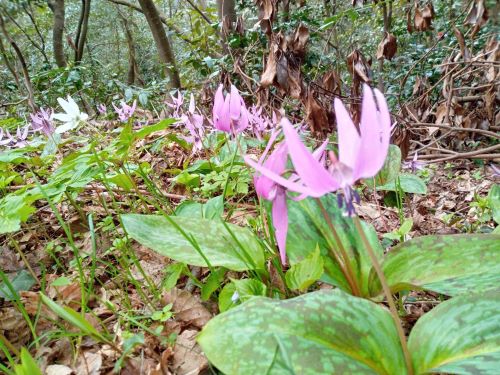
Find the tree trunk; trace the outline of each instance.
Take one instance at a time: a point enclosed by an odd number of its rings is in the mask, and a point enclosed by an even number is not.
[[[58,67],[65,67],[67,63],[64,53],[63,37],[65,18],[65,7],[64,0],[49,0],[49,6],[52,11],[54,15],[53,32],[53,51],[55,60]]]
[[[128,85],[133,85],[139,79],[138,72],[138,67],[136,57],[135,46],[131,29],[130,29],[127,17],[123,15],[119,9],[117,9],[125,33],[129,54],[129,66],[128,70],[127,81]]]
[[[157,9],[153,1],[154,0],[139,0],[139,3],[149,25],[156,45],[161,62],[165,65],[166,72],[170,80],[170,83],[173,88],[180,88],[181,84],[179,74],[176,66],[175,57],[168,38],[164,29]]]
[[[82,5],[80,18],[78,26],[75,44],[76,48],[75,55],[75,62],[76,64],[80,63],[83,57],[84,48],[86,40],[88,29],[88,24],[90,12],[91,4],[91,0],[82,0]]]
[[[227,30],[233,30],[233,26],[236,21],[235,0],[217,0],[217,5],[218,15],[219,19],[223,26],[226,25]]]

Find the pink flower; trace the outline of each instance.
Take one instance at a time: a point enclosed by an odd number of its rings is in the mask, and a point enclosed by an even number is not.
[[[20,148],[29,144],[26,140],[29,132],[30,125],[26,125],[22,130],[18,127],[16,132],[16,136],[12,136],[8,130],[4,131],[0,127],[0,145],[6,146],[12,148]],[[4,137],[5,134],[5,139]]]
[[[101,115],[106,115],[107,111],[107,109],[106,105],[101,103],[102,104],[99,104],[97,108],[98,110]]]
[[[344,106],[340,100],[335,99],[335,109],[337,118],[339,151],[338,160],[332,152],[329,153],[331,163],[329,167],[325,168],[323,163],[309,151],[301,141],[298,134],[287,119],[281,120],[286,144],[297,176],[297,180],[286,179],[274,171],[245,158],[246,162],[260,173],[290,191],[300,193],[302,197],[309,196],[317,198],[341,188],[344,194],[344,199],[349,215],[354,212],[353,201],[359,199],[352,187],[358,179],[373,177],[382,168],[388,151],[391,125],[390,116],[386,102],[382,94],[377,90],[372,91],[366,84],[364,90],[360,128],[360,134],[357,130]],[[375,95],[379,108],[375,102],[373,95]]]
[[[215,95],[213,109],[213,123],[216,129],[233,134],[238,134],[248,127],[249,123],[248,118],[248,113],[244,102],[238,91],[234,85],[231,85],[231,92],[224,97],[223,92],[223,85],[220,85]]]
[[[423,170],[424,168],[425,163],[423,162],[418,161],[418,152],[415,152],[414,156],[412,160],[408,162],[404,162],[402,167],[405,169],[409,169],[414,173],[418,170]]]
[[[254,177],[254,183],[257,194],[261,197],[272,202],[272,219],[275,230],[275,234],[282,264],[286,264],[286,240],[288,228],[288,214],[286,200],[287,195],[285,185],[293,186],[294,181],[298,181],[298,176],[294,174],[287,179],[283,178],[284,184],[277,183],[273,178],[269,178],[265,173],[257,173]],[[272,134],[264,152],[257,163],[245,155],[245,161],[251,166],[259,172],[263,171],[265,172],[270,171],[275,176],[279,176],[285,172],[288,155],[288,147],[286,143],[282,142],[275,146],[274,151],[265,159],[270,149],[277,137],[278,133],[276,130]],[[317,161],[321,160],[328,142],[324,142],[312,155]],[[302,199],[308,196],[304,194],[294,199]]]
[[[122,101],[121,104],[120,102],[121,107],[117,107],[113,104],[116,113],[118,114],[120,121],[125,122],[129,120],[132,116],[136,109],[136,101],[135,99],[131,107]]]
[[[204,134],[203,120],[203,116],[197,113],[193,94],[191,94],[189,108],[186,114],[181,115],[181,122],[184,123],[190,134],[190,136],[185,138],[187,141],[193,144],[193,151],[201,150],[203,147],[202,141]]]
[[[53,122],[53,112],[51,108],[44,110],[42,107],[39,111],[34,114],[30,114],[31,120],[31,124],[34,131],[38,131],[43,133],[47,136],[50,136],[54,132],[55,128]]]

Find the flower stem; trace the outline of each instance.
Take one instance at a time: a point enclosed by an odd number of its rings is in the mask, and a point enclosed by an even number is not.
[[[325,208],[320,199],[321,198],[315,198],[329,227],[340,251],[342,257],[342,261],[339,257],[332,249],[331,252],[350,286],[353,295],[357,296],[361,296],[361,293],[351,266],[348,255],[338,234]]]
[[[372,264],[376,272],[382,286],[384,294],[388,302],[391,314],[395,323],[405,360],[408,375],[413,375],[413,370],[411,358],[408,348],[405,334],[404,333],[401,320],[398,313],[386,279],[379,262],[362,228],[361,223],[358,217],[354,216],[353,220],[357,230],[360,235],[372,262]]]

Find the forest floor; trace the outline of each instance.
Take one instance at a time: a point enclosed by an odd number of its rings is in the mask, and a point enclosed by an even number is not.
[[[208,268],[192,267],[186,272],[176,272],[171,260],[133,241],[128,248],[122,242],[123,230],[119,226],[119,213],[152,213],[157,209],[140,196],[162,195],[172,211],[184,200],[194,199],[192,192],[178,185],[173,189],[171,170],[195,163],[196,158],[172,141],[156,152],[150,152],[155,140],[170,133],[169,129],[147,137],[136,144],[133,158],[138,164],[147,162],[156,173],[157,191],[138,179],[130,190],[112,189],[99,182],[89,183],[75,195],[52,207],[46,201],[38,205],[36,211],[21,232],[0,238],[0,268],[11,278],[22,269],[28,270],[37,281],[29,291],[20,291],[18,301],[0,301],[0,331],[16,349],[30,344],[34,354],[45,373],[53,375],[72,374],[109,374],[120,361],[121,374],[196,374],[213,371],[196,342],[196,335],[219,309],[214,299],[202,300],[197,282],[205,283],[210,273]],[[405,239],[430,234],[491,232],[494,226],[486,199],[491,187],[499,178],[489,164],[470,160],[455,161],[425,164],[418,174],[427,184],[427,194],[405,194],[402,208],[387,206],[386,193],[370,193],[357,208],[359,215],[373,225],[386,246],[394,244],[394,240],[384,238],[384,234],[397,232],[404,218],[413,220],[410,229],[404,233]],[[111,343],[76,335],[75,329],[60,319],[45,305],[40,303],[40,291],[61,305],[78,310],[82,303],[88,306],[83,318],[97,330],[110,333],[116,339]],[[414,292],[405,300],[403,317],[408,329],[422,315],[441,301],[439,294]],[[231,199],[232,222],[243,226],[255,218],[259,209],[254,194],[250,192],[241,199]],[[46,174],[61,165],[64,156],[72,152],[78,143],[85,142],[85,136],[75,143],[67,142]],[[20,174],[27,173],[34,165],[25,170],[22,164],[15,167]],[[229,272],[225,279],[242,277],[242,273]],[[96,126],[109,127],[111,123],[95,123]]]

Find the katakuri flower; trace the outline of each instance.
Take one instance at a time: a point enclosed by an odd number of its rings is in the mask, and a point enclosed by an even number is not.
[[[102,104],[99,104],[97,108],[98,110],[101,115],[106,115],[107,111],[107,108],[105,104],[101,103]]]
[[[118,107],[113,104],[114,109],[116,113],[117,113],[120,120],[120,121],[125,122],[129,120],[135,112],[137,103],[135,99],[133,103],[131,106],[122,101],[120,104],[120,107]]]
[[[235,135],[241,132],[247,128],[249,124],[247,109],[243,100],[237,89],[234,85],[231,85],[231,91],[224,98],[223,91],[223,86],[221,83],[214,97],[213,114],[213,123],[216,129]]]
[[[57,99],[59,103],[65,112],[66,113],[57,113],[53,114],[53,118],[59,120],[65,124],[58,126],[55,130],[55,134],[60,134],[72,129],[76,128],[81,122],[85,122],[88,118],[88,114],[81,112],[78,106],[74,100],[68,95],[67,100],[60,98]]]
[[[276,240],[280,254],[281,263],[286,265],[286,242],[288,227],[288,213],[286,199],[286,189],[283,185],[291,184],[299,178],[295,173],[287,179],[285,184],[276,183],[273,179],[268,177],[264,174],[257,173],[254,177],[254,182],[256,193],[261,197],[272,202],[272,218]],[[288,150],[286,142],[282,142],[275,146],[274,151],[266,158],[270,149],[277,137],[278,132],[274,131],[271,136],[264,152],[257,163],[245,155],[245,161],[259,172],[263,170],[272,172],[274,176],[279,176],[285,172],[288,155]],[[324,142],[312,155],[315,160],[321,161],[328,142]],[[293,198],[299,200],[308,196],[303,193],[300,197]]]
[[[402,167],[405,169],[409,169],[414,173],[418,170],[423,170],[424,168],[425,163],[423,162],[418,161],[418,152],[415,152],[414,156],[411,161],[408,162],[404,162]]]
[[[31,124],[34,131],[38,131],[44,133],[48,137],[54,132],[55,128],[53,122],[53,110],[50,108],[45,111],[42,107],[39,111],[34,114],[30,114],[31,120]]]
[[[273,171],[246,158],[246,162],[260,173],[290,191],[299,193],[303,196],[319,197],[342,188],[347,209],[349,215],[354,213],[353,202],[359,198],[352,187],[357,180],[375,176],[382,167],[387,156],[389,144],[391,123],[387,104],[381,92],[377,90],[372,91],[366,84],[364,89],[360,127],[359,133],[342,102],[337,98],[334,103],[337,119],[339,151],[338,158],[331,151],[329,154],[331,163],[328,168],[311,153],[301,141],[299,136],[289,121],[285,118],[281,121],[288,151],[298,178],[294,181],[285,178]]]
[[[15,136],[12,136],[8,130],[4,131],[4,130],[0,128],[0,145],[5,146],[12,148],[21,148],[29,144],[26,140],[29,132],[30,125],[26,125],[23,130],[18,126]]]
[[[191,94],[189,108],[187,113],[181,115],[181,122],[184,123],[190,134],[190,136],[185,138],[187,141],[193,144],[193,152],[200,150],[203,148],[202,140],[204,135],[203,116],[197,113],[193,94]]]

